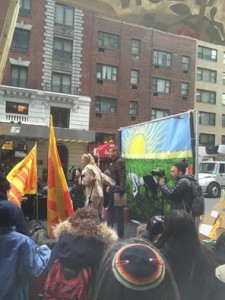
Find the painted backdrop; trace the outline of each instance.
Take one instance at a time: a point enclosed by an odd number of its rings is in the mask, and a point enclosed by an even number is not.
[[[191,132],[192,120],[190,111],[182,114],[172,116],[127,127],[121,129],[121,140],[122,154],[126,162],[127,174],[127,183],[129,199],[129,205],[131,209],[135,213],[135,217],[144,218],[158,214],[162,214],[170,209],[170,203],[163,198],[157,185],[157,181],[160,176],[165,176],[169,185],[174,184],[170,177],[170,168],[173,163],[186,159],[189,166],[189,173],[191,173],[191,168],[193,164],[192,149],[192,141]]]

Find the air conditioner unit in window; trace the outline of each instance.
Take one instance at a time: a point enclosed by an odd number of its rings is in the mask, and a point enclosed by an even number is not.
[[[137,85],[132,85],[132,89],[137,89]]]
[[[97,83],[99,84],[103,84],[103,80],[101,79],[97,79]]]
[[[158,96],[158,92],[154,92],[153,95],[154,96]]]
[[[183,70],[184,75],[185,74],[188,74],[188,70]]]
[[[102,114],[100,113],[96,113],[96,117],[102,117]]]
[[[158,65],[154,65],[155,70],[156,69],[159,69],[161,67]]]
[[[136,121],[136,117],[134,116],[132,116],[131,119],[131,121]]]
[[[105,49],[103,48],[98,48],[98,51],[101,52],[105,52]]]
[[[186,100],[185,101],[189,98],[187,96],[183,96],[182,99],[182,100]]]

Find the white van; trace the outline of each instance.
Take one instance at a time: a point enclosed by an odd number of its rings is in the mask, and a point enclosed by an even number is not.
[[[199,175],[198,180],[203,190],[204,194],[211,198],[216,198],[220,196],[221,192],[221,188],[225,188],[225,161],[204,161],[206,162],[201,162],[199,165]]]

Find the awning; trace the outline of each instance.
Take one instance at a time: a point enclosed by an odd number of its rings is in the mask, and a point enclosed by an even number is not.
[[[100,145],[96,148],[94,148],[94,155],[98,157],[103,158],[111,157],[111,149],[117,147],[117,145],[113,143],[109,143]]]
[[[48,140],[49,136],[49,127],[47,126],[34,125],[22,124],[0,123],[0,135],[3,136],[10,137],[8,136],[14,137],[18,137],[22,138],[37,139],[35,140],[41,139]],[[94,131],[84,130],[80,130],[64,128],[57,128],[56,126],[55,130],[55,134],[57,141],[72,142],[93,142],[95,139],[95,133]]]

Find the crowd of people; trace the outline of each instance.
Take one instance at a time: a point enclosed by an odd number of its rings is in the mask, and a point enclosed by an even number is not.
[[[83,186],[85,191],[85,205],[76,209],[73,215],[59,224],[54,229],[55,240],[49,239],[47,232],[40,224],[30,226],[26,223],[21,209],[6,199],[9,185],[5,177],[0,176],[0,300],[72,299],[83,300],[135,300],[139,299],[168,300],[223,300],[225,293],[225,233],[221,235],[211,248],[200,241],[197,228],[193,217],[188,208],[191,201],[191,194],[189,182],[184,177],[184,164],[176,164],[171,167],[171,174],[176,182],[173,188],[168,187],[162,178],[158,184],[174,206],[172,210],[163,216],[152,216],[146,224],[140,225],[135,236],[124,239],[123,205],[117,207],[113,197],[117,193],[122,200],[126,192],[126,170],[124,160],[120,157],[117,149],[112,149],[112,162],[106,175],[99,169],[91,154],[84,153],[81,158],[81,169],[75,173],[77,184]],[[108,219],[106,223],[102,219],[102,213],[104,205],[104,195],[103,186],[108,186],[105,190],[108,195]],[[113,228],[116,219],[117,229]]]

